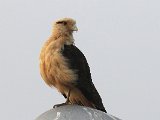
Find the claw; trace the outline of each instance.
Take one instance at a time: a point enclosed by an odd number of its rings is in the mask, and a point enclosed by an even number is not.
[[[66,105],[70,104],[69,98],[70,96],[70,91],[72,90],[69,89],[66,102],[64,103],[54,105],[53,108],[55,108]]]
[[[62,104],[57,104],[52,107],[55,108],[62,106],[67,105],[67,103],[60,103]]]

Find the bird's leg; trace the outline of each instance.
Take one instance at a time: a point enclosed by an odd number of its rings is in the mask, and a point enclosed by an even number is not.
[[[70,100],[69,102],[70,92],[72,90],[69,89],[66,102],[64,103],[69,104]]]
[[[53,108],[55,108],[65,105],[69,104],[70,100],[69,102],[70,92],[72,90],[69,89],[66,102],[64,103],[54,105]]]

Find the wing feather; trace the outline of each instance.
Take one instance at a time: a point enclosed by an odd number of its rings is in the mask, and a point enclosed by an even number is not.
[[[84,55],[76,46],[72,45],[64,45],[64,48],[62,53],[65,58],[67,58],[70,66],[69,66],[72,70],[76,71],[76,72],[78,76],[78,78],[75,86],[77,87],[88,100],[94,104],[95,108],[102,111],[106,112],[106,111],[103,105],[102,100],[92,81],[90,70],[89,66],[86,59]]]

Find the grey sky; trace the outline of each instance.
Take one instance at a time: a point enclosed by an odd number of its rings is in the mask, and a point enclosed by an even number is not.
[[[160,1],[158,0],[78,0],[33,0],[0,0],[0,55],[0,72],[1,76],[0,83],[0,113],[1,111],[0,120],[29,120],[33,119],[45,111],[51,108],[54,104],[63,102],[64,98],[54,89],[49,88],[42,80],[39,71],[38,60],[41,47],[50,34],[52,22],[58,18],[67,17],[71,17],[77,20],[78,32],[74,34],[77,45],[85,55],[90,65],[94,84],[100,93],[107,112],[125,120],[133,120],[137,119],[142,120],[156,120],[160,119],[160,96],[158,91],[160,91],[160,12]]]

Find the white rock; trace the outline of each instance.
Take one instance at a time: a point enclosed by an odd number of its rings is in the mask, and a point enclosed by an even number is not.
[[[98,110],[82,106],[74,105],[67,105],[59,107],[58,107],[54,109],[52,109],[42,114],[34,120],[121,120],[113,116],[108,114],[107,112],[107,114]]]

